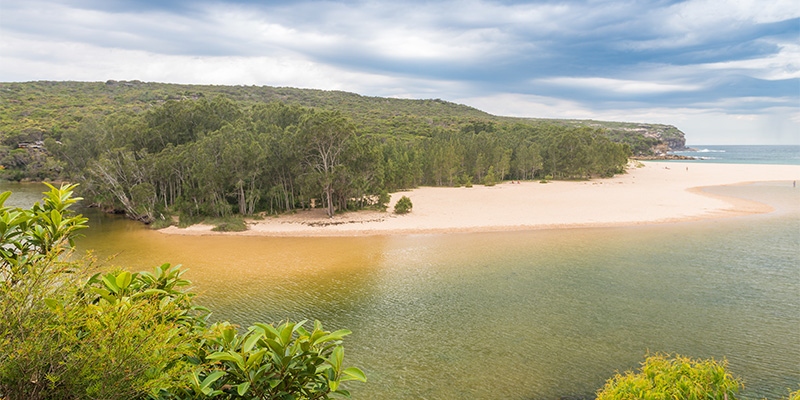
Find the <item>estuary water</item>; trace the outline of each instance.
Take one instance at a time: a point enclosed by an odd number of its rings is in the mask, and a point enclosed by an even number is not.
[[[185,265],[201,302],[212,310],[215,317],[246,326],[255,322],[318,319],[330,330],[346,328],[355,332],[345,340],[345,364],[361,367],[368,374],[368,383],[350,385],[355,399],[548,399],[590,397],[613,373],[637,367],[648,352],[672,352],[694,357],[727,358],[732,371],[745,379],[744,399],[780,398],[800,387],[800,188],[792,188],[792,182],[770,182],[751,185],[712,188],[708,191],[765,202],[776,208],[774,213],[686,223],[627,227],[433,235],[408,235],[343,238],[273,238],[163,235],[131,221],[86,210],[91,226],[77,242],[81,251],[92,249],[100,262],[140,271],[165,262]],[[40,185],[0,184],[0,190],[14,190],[12,201],[27,207],[44,188]]]

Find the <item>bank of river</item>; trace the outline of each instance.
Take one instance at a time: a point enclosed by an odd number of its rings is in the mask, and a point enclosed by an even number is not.
[[[148,230],[137,223],[87,210],[92,226],[78,242],[81,249],[93,249],[101,261],[116,253],[112,263],[139,270],[165,262],[185,264],[203,303],[212,309],[217,317],[245,325],[260,321],[319,319],[330,329],[346,327],[355,332],[346,340],[346,361],[367,371],[369,383],[352,386],[355,399],[554,399],[564,396],[590,396],[614,371],[634,368],[648,351],[668,351],[699,357],[727,357],[734,372],[746,378],[745,399],[779,398],[800,384],[800,231],[800,190],[785,182],[708,189],[715,193],[767,202],[778,210],[768,214],[665,225],[516,232],[323,238],[169,236]],[[36,193],[39,187],[11,185],[11,190]]]

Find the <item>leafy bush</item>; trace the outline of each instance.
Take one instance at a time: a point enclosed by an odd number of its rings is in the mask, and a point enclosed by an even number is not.
[[[286,323],[276,326],[257,323],[241,336],[226,322],[208,325],[209,310],[193,305],[193,294],[184,289],[191,283],[181,277],[185,271],[167,264],[153,268],[152,272],[132,273],[124,270],[88,275],[96,267],[87,259],[72,261],[67,257],[76,232],[86,227],[86,220],[66,208],[77,200],[71,197],[73,185],[57,189],[52,187],[41,204],[37,203],[29,211],[2,206],[11,192],[0,194],[0,360],[0,398],[8,400],[27,399],[185,399],[222,398],[272,399],[276,398],[323,399],[334,393],[349,396],[340,383],[352,380],[366,381],[366,377],[357,367],[344,368],[341,340],[349,331],[326,332],[318,321],[310,332],[302,324]]]
[[[212,231],[226,232],[239,232],[247,230],[247,225],[242,218],[231,217],[223,221],[215,223],[216,227],[212,228]]]
[[[403,214],[407,213],[411,211],[413,207],[411,200],[406,196],[402,196],[395,205],[394,210],[395,214]]]
[[[626,400],[647,399],[660,400],[683,399],[735,400],[740,388],[744,388],[741,381],[730,374],[727,370],[727,361],[693,359],[679,355],[671,356],[663,354],[657,354],[646,358],[638,372],[627,371],[624,375],[618,374],[607,381],[603,389],[599,390],[597,396],[597,400]]]

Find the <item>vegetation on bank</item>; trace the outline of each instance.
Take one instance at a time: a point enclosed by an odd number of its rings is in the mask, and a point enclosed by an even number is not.
[[[86,220],[67,208],[78,199],[71,198],[72,186],[51,189],[43,200],[28,210],[3,207],[11,192],[0,194],[0,398],[9,400],[82,399],[327,399],[331,395],[350,396],[342,384],[350,380],[367,381],[361,369],[344,366],[342,340],[350,331],[325,331],[319,322],[305,323],[255,324],[245,330],[225,322],[209,323],[209,311],[193,304],[194,294],[185,289],[190,283],[182,277],[184,271],[166,264],[147,272],[132,273],[126,270],[98,271],[91,259],[69,259],[73,238],[86,224]]]
[[[361,369],[344,366],[342,340],[350,331],[326,332],[318,321],[306,328],[306,323],[255,324],[245,330],[224,322],[209,323],[209,310],[193,305],[194,294],[185,289],[190,283],[182,277],[184,271],[167,263],[146,272],[132,273],[126,270],[98,271],[91,258],[70,259],[75,234],[86,227],[86,219],[68,209],[77,199],[71,196],[74,185],[48,191],[45,198],[28,210],[3,206],[11,192],[0,193],[0,393],[0,398],[11,400],[82,399],[142,399],[165,400],[190,399],[326,399],[333,395],[350,396],[342,383],[367,380]],[[657,354],[646,358],[640,369],[613,376],[596,394],[600,400],[671,399],[735,400],[744,385],[728,371],[727,362]],[[800,398],[800,390],[788,395],[789,400]]]
[[[495,130],[509,130],[518,125],[530,128],[553,126],[559,129],[586,128],[620,143],[628,144],[633,154],[648,154],[654,146],[662,142],[682,146],[683,134],[672,126],[665,125],[579,120],[562,120],[497,117],[471,107],[435,99],[413,100],[370,97],[345,92],[271,87],[163,84],[133,81],[109,82],[46,82],[0,83],[0,164],[6,169],[2,173],[7,179],[52,180],[64,174],[64,160],[48,152],[44,143],[49,139],[58,142],[66,132],[75,130],[87,123],[98,123],[118,113],[142,114],[171,102],[210,100],[222,95],[244,108],[278,102],[286,105],[329,111],[337,111],[353,125],[358,135],[402,143],[416,143],[443,133],[458,133],[472,126],[490,126]],[[474,175],[471,171],[465,170],[466,175]],[[479,127],[478,131],[490,130]]]
[[[457,130],[436,128],[413,140],[366,134],[342,113],[276,103],[249,105],[222,97],[170,101],[142,112],[123,112],[85,121],[61,134],[58,141],[52,138],[43,141],[49,162],[58,168],[60,176],[82,184],[82,194],[91,202],[107,210],[121,210],[134,219],[150,222],[177,214],[182,218],[211,217],[250,216],[260,212],[275,213],[320,206],[329,214],[366,207],[385,208],[388,192],[424,185],[453,186],[475,182],[490,185],[506,179],[527,180],[550,175],[557,179],[581,179],[593,176],[610,176],[623,171],[631,152],[629,145],[612,142],[599,129],[546,125],[504,125],[488,122],[471,122]]]

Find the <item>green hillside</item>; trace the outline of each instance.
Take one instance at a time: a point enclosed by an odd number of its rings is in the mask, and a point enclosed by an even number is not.
[[[63,131],[77,127],[83,119],[103,116],[122,110],[141,111],[163,103],[168,100],[193,99],[223,95],[237,101],[251,104],[276,102],[344,112],[356,125],[360,133],[375,136],[391,136],[411,139],[418,136],[430,136],[436,129],[459,130],[464,126],[476,122],[494,123],[502,125],[524,124],[529,125],[554,124],[558,125],[598,127],[606,129],[609,136],[616,141],[629,143],[635,152],[645,152],[659,140],[673,148],[680,148],[684,145],[683,134],[677,128],[667,125],[581,120],[567,120],[505,117],[495,116],[474,108],[437,99],[414,100],[363,96],[348,92],[261,86],[184,85],[180,84],[148,83],[137,81],[108,81],[104,82],[46,82],[0,83],[0,130],[3,145],[15,148],[20,142],[32,142],[50,137],[58,139]],[[654,141],[641,141],[651,137]]]

